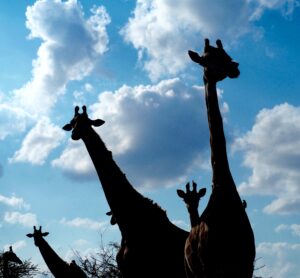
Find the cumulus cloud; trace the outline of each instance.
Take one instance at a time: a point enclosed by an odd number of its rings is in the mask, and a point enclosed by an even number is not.
[[[261,264],[266,266],[255,272],[256,276],[269,277],[283,278],[288,277],[298,277],[300,272],[299,264],[297,258],[299,258],[300,252],[300,244],[295,244],[284,242],[277,242],[273,243],[269,242],[263,242],[257,245],[257,257],[262,259],[262,261],[258,260],[256,263],[256,267],[259,267],[261,262]]]
[[[282,224],[276,227],[275,231],[279,233],[282,232],[290,231],[293,235],[300,237],[300,225],[298,224],[294,224],[288,225]]]
[[[138,51],[139,57],[144,63],[144,68],[152,79],[156,79],[165,74],[174,74],[183,69],[189,60],[187,57],[187,50],[192,48],[197,49],[202,37],[221,38],[227,41],[234,41],[243,35],[250,32],[255,29],[253,21],[258,20],[265,9],[270,9],[281,8],[287,5],[289,6],[288,10],[291,14],[298,1],[288,0],[283,1],[247,0],[210,1],[208,0],[188,0],[184,1],[176,0],[137,0],[133,14],[121,31],[121,33],[127,43],[131,43]]]
[[[15,208],[21,209],[22,208],[28,209],[30,208],[29,204],[26,203],[23,198],[19,198],[13,195],[14,196],[9,197],[3,196],[5,195],[0,195],[0,203],[1,203],[8,206]]]
[[[67,1],[60,1],[46,0],[44,1],[36,1],[33,5],[28,7],[26,13],[26,25],[30,32],[29,39],[38,38],[43,41],[38,50],[37,57],[33,64],[32,79],[20,89],[15,91],[15,100],[19,106],[29,109],[32,113],[43,114],[48,112],[56,102],[59,95],[63,93],[68,82],[72,80],[80,80],[91,72],[95,65],[95,60],[107,50],[108,38],[106,31],[106,25],[110,23],[110,19],[104,7],[96,7],[91,10],[92,15],[86,20],[81,5],[76,1],[71,0]]]
[[[10,162],[28,162],[34,164],[41,165],[44,163],[50,152],[58,146],[64,137],[65,135],[61,128],[52,124],[48,118],[44,117],[39,120],[35,126],[31,129],[23,140],[21,148],[10,158]]]
[[[90,17],[85,18],[83,10],[79,2],[72,0],[65,1],[57,0],[38,0],[32,6],[28,6],[26,13],[26,26],[30,32],[28,39],[40,39],[41,43],[38,49],[36,58],[33,62],[32,77],[25,85],[18,89],[14,90],[10,96],[5,98],[0,95],[1,104],[0,105],[0,139],[17,132],[22,132],[26,130],[27,125],[32,123],[38,117],[42,115],[48,116],[61,95],[65,92],[66,87],[69,82],[73,80],[81,80],[92,71],[104,52],[108,50],[108,36],[106,31],[106,27],[110,22],[110,17],[103,6],[92,8]]]
[[[78,217],[70,220],[65,219],[67,218],[62,218],[60,221],[60,223],[66,226],[78,228],[81,228],[95,230],[100,230],[100,229],[109,225],[109,222],[107,221],[102,222],[93,220],[88,218],[82,218]]]
[[[12,244],[8,244],[4,245],[4,251],[9,250],[9,247],[12,246],[14,252],[22,249],[27,245],[25,241],[23,240],[19,241],[18,241]]]
[[[104,92],[99,95],[98,102],[89,108],[90,118],[100,118],[107,121],[98,131],[109,149],[113,152],[115,159],[134,185],[147,187],[175,185],[174,183],[183,182],[192,169],[207,161],[207,150],[209,139],[205,106],[202,87],[188,87],[179,78],[174,79],[164,80],[154,85],[141,85],[133,87],[123,86],[114,92]],[[70,144],[58,159],[53,161],[53,165],[61,168],[70,175],[73,171],[75,176],[82,174],[88,177],[95,171],[86,152],[82,142],[78,144]]]
[[[289,214],[300,212],[300,188],[299,183],[300,175],[299,171],[300,159],[300,108],[285,103],[277,106],[271,109],[263,109],[258,114],[251,130],[242,137],[237,139],[234,145],[234,149],[244,150],[244,165],[251,169],[252,173],[248,179],[240,185],[239,189],[242,194],[253,194],[275,196],[276,198],[273,202],[267,205],[263,210],[267,213]]]
[[[75,142],[70,140],[66,148],[59,158],[55,159],[51,163],[53,167],[61,168],[66,175],[70,178],[76,181],[83,179],[92,179],[96,178],[96,173],[93,165],[85,147],[82,142]]]
[[[0,140],[4,139],[8,136],[17,133],[24,132],[28,123],[31,123],[33,120],[32,116],[27,112],[23,109],[16,106],[10,103],[11,100],[7,98],[3,99],[0,98],[0,111]]]
[[[19,212],[6,212],[4,215],[4,221],[10,224],[19,224],[25,227],[31,227],[35,225],[37,225],[37,217],[35,214],[31,213],[25,213],[23,214]]]

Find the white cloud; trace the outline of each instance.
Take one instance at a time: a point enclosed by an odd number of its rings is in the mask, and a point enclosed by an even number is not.
[[[189,60],[187,54],[187,50],[193,48],[202,43],[200,39],[204,36],[217,36],[221,34],[223,39],[229,33],[237,35],[246,32],[247,28],[243,29],[241,27],[246,25],[247,19],[247,15],[244,11],[245,1],[228,1],[232,3],[218,1],[196,0],[181,1],[159,0],[138,0],[133,15],[121,32],[126,42],[132,43],[135,48],[139,51],[139,57],[145,59],[144,67],[152,79],[156,79],[163,74],[174,74],[183,69]]]
[[[263,258],[257,261],[256,266],[265,265],[262,269],[254,273],[258,276],[267,277],[281,278],[292,277],[299,277],[300,271],[298,260],[300,253],[300,244],[294,244],[283,242],[277,242],[273,243],[269,242],[263,242],[257,245],[257,258]]]
[[[277,226],[275,230],[275,231],[279,233],[280,232],[290,231],[293,235],[300,237],[300,225],[298,224],[294,224],[288,225],[282,224],[278,226]]]
[[[83,85],[83,90],[75,90],[73,93],[74,102],[73,100],[73,106],[81,106],[85,105],[88,101],[87,102],[87,97],[90,95],[93,90],[93,86],[91,84],[87,83]]]
[[[31,6],[27,6],[26,17],[26,27],[30,30],[29,39],[41,39],[41,44],[37,52],[37,58],[33,61],[32,78],[25,85],[20,88],[15,90],[7,97],[0,95],[1,104],[0,105],[0,140],[11,134],[25,131],[26,127],[42,115],[49,115],[49,114],[61,95],[63,94],[68,83],[73,80],[80,80],[91,73],[97,63],[103,54],[108,48],[108,36],[106,31],[106,27],[110,22],[110,18],[103,6],[92,8],[90,18],[85,18],[83,10],[79,2],[72,0],[65,1],[57,0],[38,0]]]
[[[189,61],[187,54],[187,49],[197,49],[202,42],[203,37],[209,37],[213,39],[220,38],[226,41],[234,41],[245,34],[256,30],[253,21],[258,20],[264,10],[269,9],[281,8],[287,6],[289,13],[292,13],[296,1],[290,0],[281,1],[281,0],[272,1],[258,0],[229,0],[225,1],[219,0],[212,1],[208,0],[188,0],[184,1],[176,0],[137,0],[133,14],[121,31],[125,41],[130,43],[139,51],[139,57],[144,63],[144,68],[149,74],[152,79],[156,79],[165,74],[174,74],[183,69]]]
[[[24,110],[15,106],[10,103],[8,98],[7,98],[1,103],[0,104],[0,140],[4,139],[8,136],[13,134],[16,133],[24,132],[27,124],[33,121],[32,116]]]
[[[44,163],[46,158],[52,150],[58,147],[65,135],[61,128],[52,124],[48,118],[44,117],[37,122],[37,123],[28,133],[24,139],[22,143],[21,149],[16,152],[10,160],[10,162],[27,162],[40,165]]]
[[[9,197],[3,196],[5,195],[0,195],[0,203],[2,203],[8,206],[15,208],[22,208],[29,209],[30,207],[30,205],[25,202],[23,198],[19,198],[13,195],[14,196]]]
[[[182,220],[172,220],[171,222],[175,225],[179,227],[180,227],[185,230],[190,231],[191,227],[189,226],[191,225]]]
[[[25,241],[23,240],[19,241],[18,241],[12,244],[8,244],[4,245],[4,249],[5,251],[10,249],[9,248],[11,245],[12,247],[14,252],[15,252],[22,249],[27,245]]]
[[[239,188],[241,194],[253,194],[275,196],[276,198],[273,202],[266,206],[264,210],[267,213],[276,213],[281,214],[300,213],[300,188],[299,184],[300,174],[299,170],[300,160],[300,108],[285,103],[277,106],[271,109],[263,109],[257,116],[254,125],[250,131],[242,137],[237,139],[233,149],[239,149],[244,151],[244,165],[253,171],[247,181],[243,182]]]
[[[93,86],[89,83],[86,83],[84,86],[84,87],[87,92],[91,92],[93,90]]]
[[[10,224],[19,224],[24,226],[25,227],[33,227],[31,226],[37,225],[37,218],[35,214],[31,213],[25,213],[23,214],[19,212],[6,212],[4,215],[4,221]]]
[[[30,110],[34,114],[44,114],[49,112],[56,102],[59,96],[63,93],[68,82],[72,80],[79,80],[88,75],[94,67],[98,57],[107,50],[108,38],[106,31],[106,25],[110,23],[110,19],[104,7],[96,7],[92,9],[92,15],[87,19],[84,18],[84,14],[81,5],[76,1],[47,0],[43,1],[36,1],[33,5],[28,7],[26,13],[26,25],[30,32],[29,39],[38,38],[43,41],[38,50],[37,58],[33,63],[32,79],[20,89],[15,91],[15,102],[20,106]]]
[[[117,162],[135,186],[151,187],[164,185],[168,186],[184,181],[192,169],[199,166],[202,162],[207,160],[209,141],[206,113],[203,94],[203,88],[186,86],[179,78],[164,80],[154,85],[141,85],[133,87],[123,86],[115,92],[104,92],[100,94],[98,102],[89,108],[90,118],[101,118],[107,122],[98,130],[107,146],[112,151]],[[81,174],[90,178],[95,172],[90,159],[83,150],[85,148],[83,142],[79,144],[70,144],[59,158],[52,162],[54,166],[61,167],[64,171],[77,177]]]
[[[66,175],[75,180],[80,180],[81,178],[88,179],[95,178],[96,173],[93,165],[85,147],[82,142],[75,142],[70,140],[66,148],[59,158],[52,161],[52,166],[57,167],[62,169]]]
[[[86,246],[86,245],[90,243],[86,240],[84,239],[79,239],[75,241],[74,244],[75,246],[80,247]]]
[[[60,221],[61,224],[71,227],[88,229],[95,230],[99,230],[103,227],[110,225],[108,221],[101,222],[99,221],[95,221],[91,219],[87,218],[82,218],[78,217],[71,220],[67,220],[66,218],[62,218]]]
[[[279,9],[284,16],[288,16],[292,14],[294,12],[295,8],[299,7],[299,1],[297,0],[250,0],[249,3],[254,3],[256,8],[255,9],[253,14],[251,18],[254,19],[259,19],[264,11],[267,9]]]

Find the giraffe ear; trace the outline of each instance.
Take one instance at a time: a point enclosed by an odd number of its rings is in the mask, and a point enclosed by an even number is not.
[[[67,131],[71,131],[72,129],[72,125],[70,124],[66,124],[63,128],[63,130]]]
[[[45,237],[50,234],[49,233],[49,232],[44,232],[43,231],[42,236]]]
[[[203,59],[199,56],[199,54],[193,51],[189,50],[188,53],[188,54],[190,58],[193,62],[201,64]]]
[[[106,122],[100,119],[95,119],[97,120],[91,120],[91,125],[97,127],[98,127],[104,124]]]
[[[182,190],[178,189],[177,191],[177,195],[181,198],[184,198],[185,196],[185,192]]]
[[[27,237],[32,238],[33,236],[34,235],[30,233],[26,235]]]
[[[206,188],[203,188],[199,190],[198,194],[200,198],[204,196],[206,193]]]

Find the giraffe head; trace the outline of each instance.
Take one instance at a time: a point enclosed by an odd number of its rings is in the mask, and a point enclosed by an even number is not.
[[[71,131],[72,129],[72,136],[71,136],[73,140],[77,140],[81,139],[83,134],[92,129],[92,125],[93,126],[97,127],[102,125],[106,122],[100,119],[93,120],[89,119],[86,109],[86,105],[82,107],[83,113],[79,113],[79,108],[77,105],[75,108],[75,114],[73,118],[70,122],[71,123],[64,125],[63,129],[67,131]]]
[[[106,213],[107,216],[111,216],[110,223],[112,225],[116,225],[117,223],[116,218],[114,216],[112,211],[110,211]]]
[[[220,81],[227,77],[232,78],[236,78],[239,76],[240,72],[238,68],[239,64],[233,61],[231,57],[226,53],[223,47],[221,40],[217,40],[216,43],[217,47],[214,47],[209,44],[209,40],[205,39],[204,53],[201,57],[197,53],[190,50],[187,52],[192,60],[197,63],[204,67],[204,75],[206,80],[215,81]]]
[[[186,186],[186,192],[185,192],[182,190],[177,190],[177,193],[180,198],[182,198],[186,205],[189,212],[194,211],[198,209],[199,202],[202,197],[206,194],[206,188],[201,188],[198,192],[197,189],[197,185],[193,180],[192,185],[192,190],[190,190],[190,183],[187,183]]]
[[[34,240],[34,244],[38,247],[39,246],[41,242],[43,237],[47,236],[50,233],[48,232],[42,232],[42,228],[40,225],[39,229],[36,229],[36,226],[32,227],[34,228],[34,232],[32,233],[27,234],[27,237],[32,238],[32,236]]]
[[[12,246],[10,246],[9,249],[9,251],[4,252],[3,255],[4,260],[8,261],[6,262],[11,262],[19,264],[23,264],[23,263],[13,251]]]

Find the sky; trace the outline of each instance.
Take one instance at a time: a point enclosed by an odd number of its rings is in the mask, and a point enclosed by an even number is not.
[[[241,76],[237,79],[228,79],[218,83],[219,101],[224,123],[230,167],[241,197],[247,201],[247,212],[254,231],[257,251],[256,274],[276,278],[300,278],[300,102],[299,89],[300,39],[299,35],[300,17],[300,2],[296,0],[108,0],[26,0],[0,1],[0,249],[5,250],[11,245],[20,258],[29,259],[45,268],[41,256],[31,239],[25,236],[33,230],[33,225],[41,226],[50,233],[47,239],[60,256],[69,262],[74,256],[74,249],[84,256],[98,251],[102,244],[121,240],[117,226],[111,226],[105,213],[109,210],[102,188],[82,141],[74,142],[62,128],[73,116],[75,105],[86,105],[91,119],[101,118],[106,122],[97,131],[113,154],[115,160],[137,190],[160,205],[173,223],[188,231],[190,226],[186,207],[175,191],[193,180],[208,190],[199,207],[200,214],[205,207],[211,190],[211,176],[209,138],[201,68],[190,60],[186,52],[190,49],[202,53],[205,38],[209,38],[212,44],[220,37],[227,52],[240,64]]]

